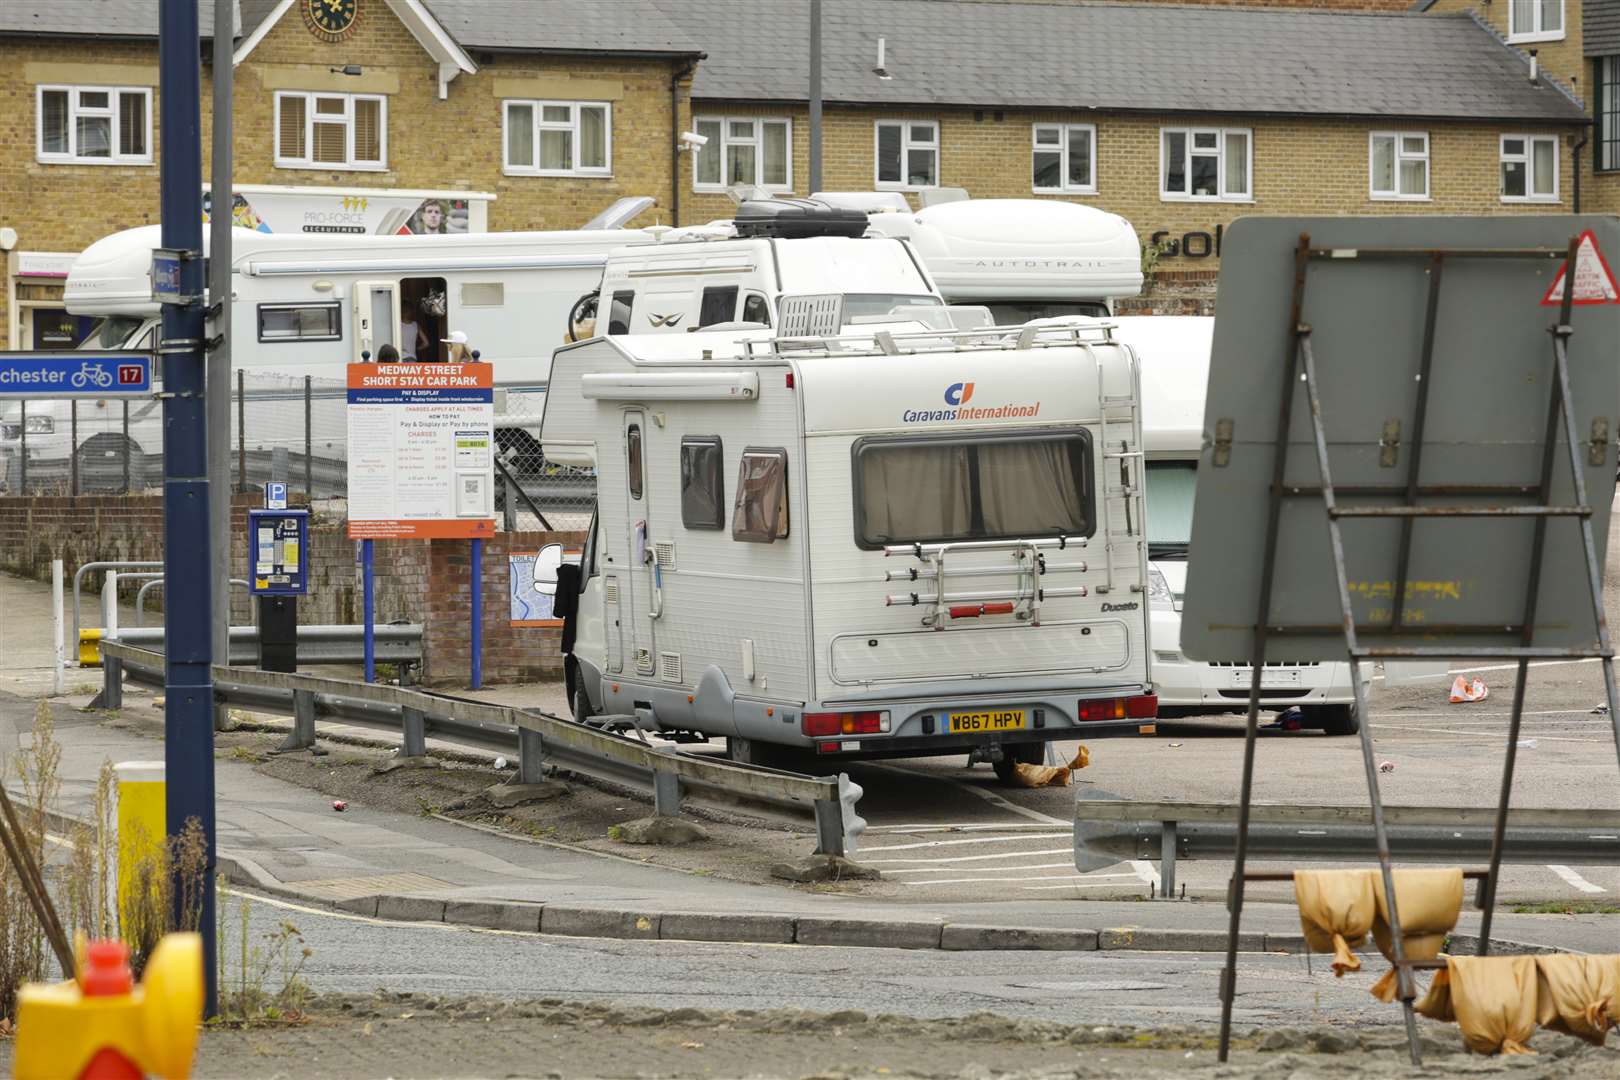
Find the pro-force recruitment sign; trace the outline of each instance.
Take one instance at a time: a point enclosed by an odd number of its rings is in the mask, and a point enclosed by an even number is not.
[[[354,539],[407,538],[477,538],[493,536],[493,370],[488,363],[349,364],[348,369],[348,490],[349,536]]]

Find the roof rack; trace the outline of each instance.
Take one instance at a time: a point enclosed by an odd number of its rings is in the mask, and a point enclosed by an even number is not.
[[[798,356],[811,355],[866,356],[998,350],[1008,351],[1078,345],[1115,344],[1115,323],[1103,321],[1085,325],[1045,326],[1034,325],[985,327],[971,330],[894,332],[881,330],[870,334],[816,335],[784,337],[743,341],[744,356],[748,358],[778,358],[787,354]]]

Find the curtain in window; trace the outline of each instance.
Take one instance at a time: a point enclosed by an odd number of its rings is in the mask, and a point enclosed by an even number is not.
[[[1085,516],[1084,492],[1085,478],[1075,476],[1073,442],[1052,440],[1011,443],[982,443],[977,449],[979,460],[979,494],[985,534],[991,536],[1046,536],[1058,534],[1083,534],[1089,531]]]
[[[1395,141],[1393,137],[1381,136],[1373,139],[1371,160],[1373,190],[1379,192],[1390,192],[1395,190]]]
[[[83,158],[107,158],[112,156],[111,116],[86,116],[82,114],[76,117],[76,156]],[[98,107],[105,105],[106,94],[98,95]],[[81,108],[91,95],[84,93],[81,97]]]
[[[699,184],[720,184],[722,179],[722,126],[720,120],[710,119],[699,119],[695,125],[696,133],[708,139],[708,143],[696,151],[695,182]]]
[[[362,100],[354,101],[354,157],[356,162],[382,163],[382,102],[377,100]]]
[[[1173,193],[1185,193],[1187,189],[1186,164],[1186,132],[1173,131],[1164,133],[1163,155],[1165,175],[1164,182],[1164,190]]]
[[[1246,195],[1249,191],[1248,160],[1248,133],[1234,132],[1226,134],[1225,157],[1226,183],[1225,194]]]
[[[580,107],[579,131],[579,153],[578,168],[603,169],[607,168],[607,112],[602,107]]]
[[[1092,131],[1086,128],[1071,128],[1068,137],[1069,162],[1068,169],[1068,185],[1075,187],[1088,187],[1092,185],[1091,146]]]
[[[120,96],[120,118],[119,151],[121,155],[136,156],[144,156],[147,152],[146,142],[145,95],[137,93],[125,93]]]
[[[865,539],[878,544],[969,535],[972,527],[972,494],[967,445],[951,445],[935,447],[875,447],[860,453],[862,531]]]
[[[732,534],[734,540],[769,543],[788,535],[787,476],[785,451],[745,453],[741,459],[737,492],[733,515]]]
[[[763,124],[763,163],[761,180],[764,184],[772,186],[787,186],[789,173],[788,125],[768,122]]]
[[[534,153],[534,112],[532,104],[509,104],[507,108],[507,142],[506,165],[513,168],[533,168],[535,164]]]
[[[41,117],[41,152],[47,154],[69,154],[68,101],[68,91],[43,91],[40,99]]]
[[[1532,33],[1535,29],[1534,21],[1535,9],[1539,0],[1511,0],[1510,11],[1510,34],[1521,34]]]
[[[727,161],[726,184],[756,184],[756,148],[751,144],[731,143],[726,147]]]
[[[1152,509],[1147,521],[1146,530],[1149,543],[1173,542],[1185,543],[1190,541],[1196,483],[1196,464],[1174,462],[1150,462],[1146,469],[1146,484],[1147,500]]]
[[[1540,31],[1548,33],[1554,33],[1562,30],[1562,8],[1563,0],[1540,0]]]
[[[1058,189],[1062,183],[1061,128],[1037,127],[1034,132],[1034,144],[1032,170],[1032,182],[1035,190]]]
[[[302,159],[306,157],[305,134],[306,102],[302,97],[285,96],[279,99],[280,113],[278,135],[278,156],[290,159]]]
[[[907,184],[914,186],[932,186],[937,183],[937,158],[935,149],[911,149],[908,153]]]
[[[1533,190],[1535,195],[1552,195],[1555,189],[1556,177],[1556,143],[1550,139],[1539,139],[1532,142],[1533,164]]]
[[[540,133],[540,168],[546,170],[568,170],[572,168],[572,132],[567,130],[551,130],[543,129]]]

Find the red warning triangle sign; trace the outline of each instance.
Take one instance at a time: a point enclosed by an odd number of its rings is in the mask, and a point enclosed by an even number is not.
[[[1581,235],[1575,261],[1574,287],[1572,303],[1576,305],[1613,304],[1620,303],[1620,286],[1602,253],[1592,232],[1588,230]],[[1562,267],[1541,301],[1542,306],[1560,306],[1564,300],[1566,269]]]

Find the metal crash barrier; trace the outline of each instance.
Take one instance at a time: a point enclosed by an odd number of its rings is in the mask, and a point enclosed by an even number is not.
[[[359,664],[363,658],[363,627],[355,624],[301,625],[297,629],[297,654],[300,664]],[[423,625],[414,623],[395,623],[374,626],[376,662],[405,665],[420,664],[423,659]],[[101,639],[98,644],[103,654],[109,645],[121,644],[161,654],[165,638],[163,627],[119,628],[118,636]],[[230,664],[256,664],[259,659],[259,628],[254,626],[232,626],[230,630]]]
[[[422,756],[429,736],[517,755],[520,783],[539,783],[547,764],[650,791],[658,816],[674,816],[685,799],[718,808],[816,824],[817,854],[851,857],[866,823],[854,811],[862,790],[846,776],[815,777],[731,763],[660,747],[543,713],[417,690],[333,678],[216,666],[212,667],[216,702],[293,716],[295,726],[280,751],[314,747],[317,721],[329,720],[402,734],[404,756]],[[123,678],[153,686],[164,685],[164,656],[123,641],[103,641],[104,685],[96,704],[107,709],[121,708]]]
[[[1237,849],[1238,806],[1225,804],[1144,802],[1078,799],[1075,808],[1074,860],[1081,873],[1129,860],[1160,860],[1161,898],[1174,898],[1178,860],[1233,860]],[[1248,852],[1251,857],[1353,862],[1378,854],[1370,806],[1254,804],[1249,811]],[[1509,812],[1502,859],[1507,862],[1620,865],[1620,810],[1514,809]],[[1493,807],[1463,808],[1384,806],[1391,856],[1404,861],[1455,863],[1490,855],[1497,810]]]

